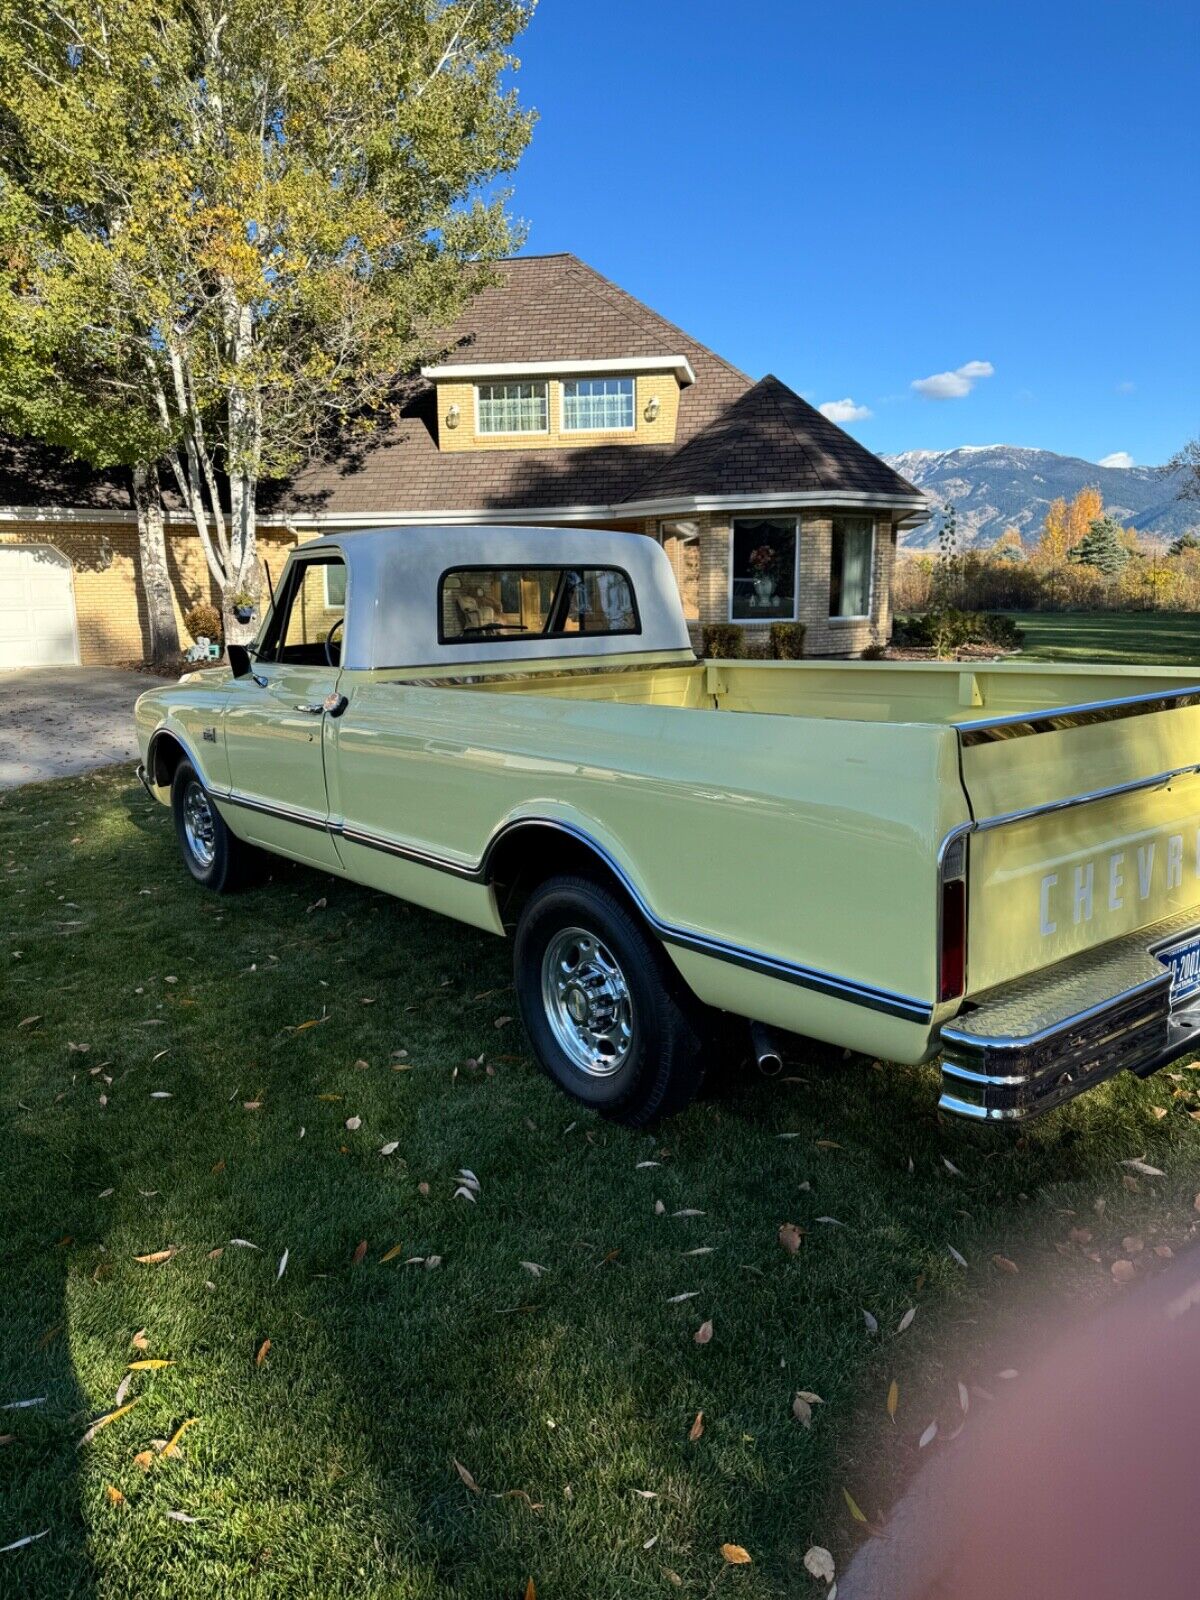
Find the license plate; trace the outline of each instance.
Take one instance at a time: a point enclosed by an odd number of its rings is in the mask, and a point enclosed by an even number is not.
[[[1172,975],[1170,1001],[1173,1011],[1185,1004],[1200,991],[1200,934],[1195,934],[1177,944],[1157,952],[1158,959],[1170,969]]]

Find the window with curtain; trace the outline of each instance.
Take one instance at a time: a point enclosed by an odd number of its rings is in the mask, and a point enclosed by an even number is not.
[[[480,384],[477,389],[477,421],[479,434],[506,434],[548,431],[548,395],[545,381]]]
[[[562,426],[564,431],[611,431],[630,430],[634,428],[634,379],[617,377],[565,381],[562,386]]]
[[[730,620],[752,622],[796,619],[797,524],[795,518],[737,518],[733,522]]]
[[[869,517],[836,517],[832,522],[830,617],[864,617],[869,615],[871,598],[871,575],[874,539],[874,523]]]

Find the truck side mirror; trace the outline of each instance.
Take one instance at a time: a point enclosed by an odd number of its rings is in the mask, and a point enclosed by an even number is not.
[[[251,669],[251,662],[249,652],[246,646],[240,644],[232,643],[227,645],[226,654],[235,679],[239,679],[249,674]]]

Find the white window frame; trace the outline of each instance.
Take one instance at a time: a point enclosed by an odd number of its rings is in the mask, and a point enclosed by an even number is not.
[[[324,602],[326,611],[340,609],[345,612],[346,607],[345,596],[341,602],[335,602],[331,599],[329,585],[329,574],[336,569],[337,562],[328,562],[323,566]],[[348,594],[349,575],[348,568],[343,558],[341,563],[344,576],[344,592]]]
[[[626,373],[583,375],[572,378],[563,378],[558,382],[559,399],[560,433],[565,434],[619,433],[635,432],[637,427],[637,389],[636,378]],[[614,381],[627,382],[631,385],[631,423],[617,427],[569,427],[566,422],[566,388],[568,383]]]
[[[875,517],[869,514],[846,513],[833,516],[830,520],[830,562],[829,573],[831,582],[833,567],[833,526],[836,521],[865,520],[870,523],[870,542],[868,562],[868,603],[866,612],[849,614],[834,614],[830,612],[827,619],[831,625],[858,623],[871,620],[874,612],[875,590],[875,566],[877,531],[877,522]]]
[[[551,397],[549,379],[509,377],[477,381],[473,386],[476,438],[513,438],[546,437],[550,431]],[[480,391],[482,387],[519,386],[517,385],[540,386],[545,390],[546,426],[541,429],[495,430],[482,430],[480,423]]]
[[[800,587],[800,545],[802,526],[800,516],[773,515],[768,509],[760,512],[748,511],[743,515],[732,517],[729,524],[729,544],[727,578],[728,588],[728,620],[739,626],[768,626],[773,622],[796,622],[799,617]],[[790,616],[784,617],[775,616],[761,619],[735,616],[733,612],[734,598],[734,565],[736,526],[737,521],[766,520],[777,522],[793,522],[795,530],[794,545],[793,610]]]

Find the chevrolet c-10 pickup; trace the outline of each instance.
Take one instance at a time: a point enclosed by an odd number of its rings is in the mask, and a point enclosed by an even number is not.
[[[520,1015],[543,1068],[577,1099],[632,1126],[684,1106],[737,1019],[746,1019],[764,1059],[779,1029],[907,1064],[941,1056],[942,1109],[976,1119],[1023,1120],[1125,1069],[1144,1076],[1200,1044],[1200,672],[1182,669],[994,663],[697,660],[668,558],[649,537],[582,530],[443,526],[359,531],[314,539],[291,552],[253,647],[230,646],[228,665],[143,694],[136,707],[142,782],[173,813],[184,862],[200,884],[229,891],[270,851],[511,938]]]

